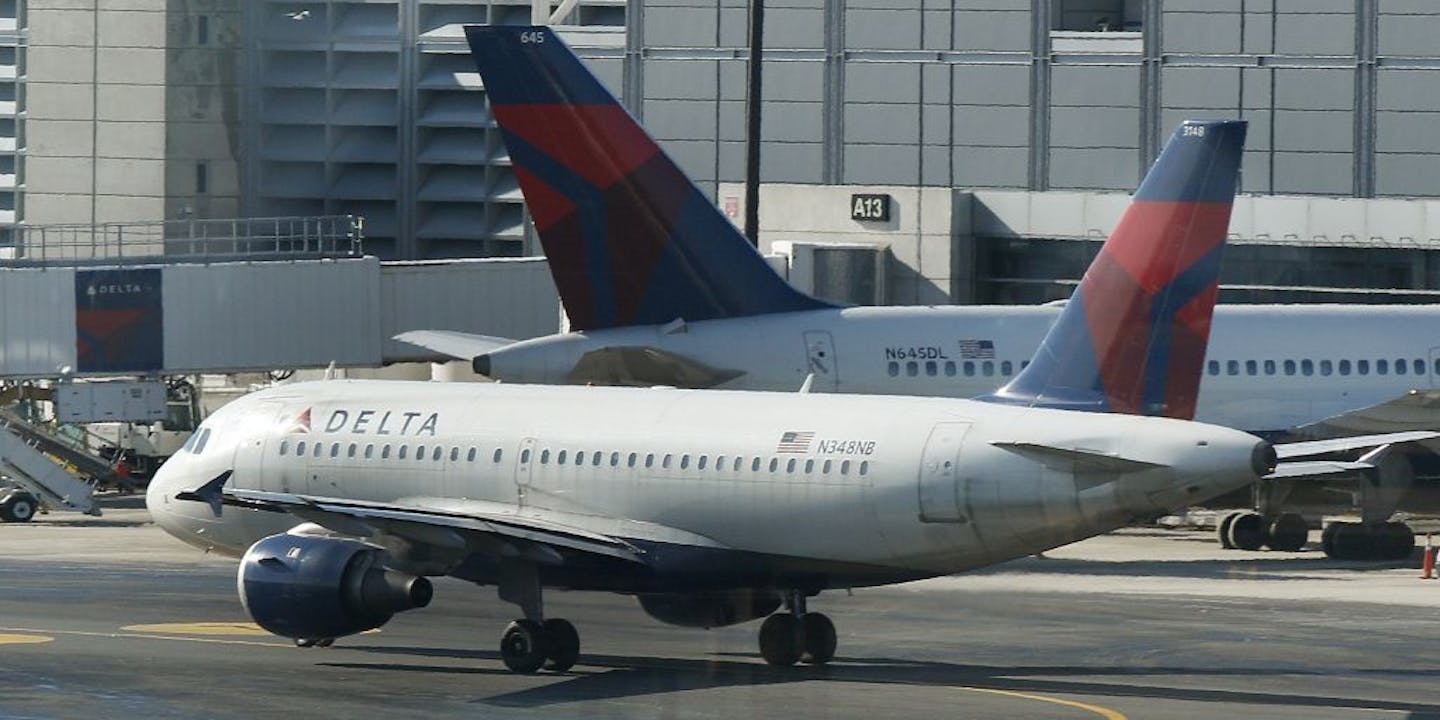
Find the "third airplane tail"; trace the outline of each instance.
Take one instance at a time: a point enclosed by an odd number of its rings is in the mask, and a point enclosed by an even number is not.
[[[557,36],[546,27],[466,27],[471,49],[567,313],[575,330],[667,323],[677,318],[692,321],[831,307],[794,289],[774,271]]]
[[[1218,293],[1218,276],[1236,188],[1246,126],[1244,121],[1187,121],[1176,130],[1142,183],[1129,206],[1030,363],[1012,382],[984,399],[1007,403],[1191,419],[1194,415],[1211,320]]]

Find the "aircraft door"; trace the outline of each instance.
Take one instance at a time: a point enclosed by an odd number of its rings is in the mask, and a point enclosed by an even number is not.
[[[515,481],[517,493],[517,504],[522,506],[526,505],[526,497],[530,484],[535,456],[537,441],[533,436],[522,439],[517,457],[515,476]]]
[[[839,381],[837,361],[832,338],[828,331],[805,331],[803,335],[807,358],[807,372],[814,375],[812,389],[830,391],[838,389]]]
[[[1431,387],[1440,387],[1440,347],[1432,347],[1429,352],[1429,365],[1428,369],[1429,383]]]
[[[937,424],[932,430],[924,446],[919,481],[919,515],[922,522],[937,523],[965,523],[969,520],[964,513],[958,480],[959,476],[958,457],[964,438],[970,427],[969,422],[947,422]]]
[[[268,424],[267,432],[252,433],[236,446],[234,459],[235,481],[231,484],[242,483],[245,487],[284,492],[292,492],[288,478],[278,473],[273,477],[266,473],[266,450],[274,441],[271,437],[272,432],[280,430],[282,419],[280,415],[283,405],[277,402],[263,402],[247,412],[254,414],[250,420],[245,418],[225,430],[238,426],[249,425],[251,419],[258,419]]]

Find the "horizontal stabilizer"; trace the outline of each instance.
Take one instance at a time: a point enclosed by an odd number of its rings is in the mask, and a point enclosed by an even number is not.
[[[1440,432],[1428,431],[1410,431],[1405,432],[1345,437],[1328,440],[1310,441],[1275,445],[1277,456],[1280,460],[1379,447],[1385,445],[1430,440],[1440,438]]]
[[[454,358],[468,361],[475,357],[514,343],[513,339],[451,331],[429,330],[416,330],[395,335],[393,339],[430,350]]]
[[[651,347],[630,346],[602,348],[585,353],[567,376],[567,382],[574,384],[594,383],[598,385],[647,387],[659,385],[700,389],[713,387],[743,375],[743,371],[715,368],[678,354]]]
[[[1123,474],[1145,471],[1166,466],[1159,463],[1132,459],[1096,450],[1023,442],[995,442],[991,444],[1060,471],[1100,472]]]

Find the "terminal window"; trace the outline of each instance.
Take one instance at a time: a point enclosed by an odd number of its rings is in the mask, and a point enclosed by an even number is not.
[[[1143,0],[1051,0],[1051,29],[1065,31],[1126,32],[1140,32]]]

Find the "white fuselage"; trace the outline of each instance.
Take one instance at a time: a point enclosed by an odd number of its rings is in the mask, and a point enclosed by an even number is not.
[[[367,381],[332,381],[283,386],[252,394],[221,409],[205,422],[198,442],[166,463],[151,485],[146,502],[162,528],[192,543],[236,555],[260,538],[298,523],[292,515],[227,508],[217,519],[206,504],[173,497],[233,468],[230,488],[432,507],[471,500],[501,503],[650,548],[700,548],[764,558],[769,568],[822,567],[829,586],[863,585],[970,569],[1071,542],[1251,483],[1256,437],[1225,428],[1163,419],[1029,409],[933,398]],[[1043,444],[1136,461],[1137,471],[1117,474],[1022,451],[1006,443]]]
[[[584,354],[601,347],[653,347],[720,369],[744,371],[720,387],[729,389],[793,391],[813,372],[816,391],[971,398],[993,391],[1010,379],[1032,355],[1060,311],[1059,305],[1029,306],[859,307],[690,323],[680,333],[653,326],[554,335],[525,341],[489,354],[493,376],[506,381],[562,383]],[[1440,306],[1290,305],[1223,305],[1216,308],[1196,420],[1269,434],[1395,398],[1411,390],[1440,386]]]

